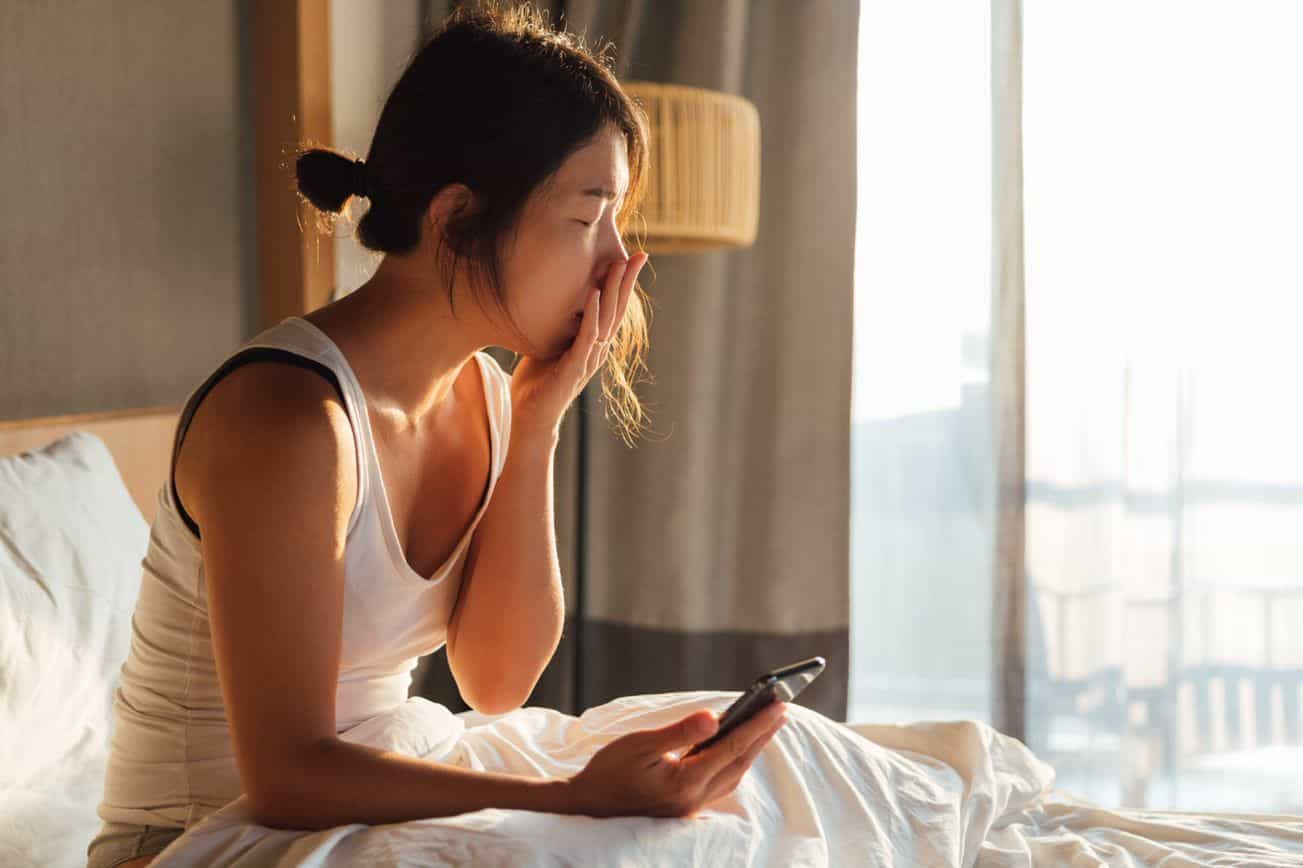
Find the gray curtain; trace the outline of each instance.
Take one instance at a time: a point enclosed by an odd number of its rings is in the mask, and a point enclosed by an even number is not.
[[[848,676],[850,432],[853,260],[856,194],[855,127],[857,0],[828,0],[798,4],[770,0],[657,0],[558,0],[544,5],[573,32],[616,41],[620,78],[686,84],[743,95],[757,105],[762,125],[761,215],[758,238],[750,249],[654,257],[641,281],[654,301],[648,364],[655,381],[639,390],[653,412],[651,436],[628,449],[602,421],[599,386],[590,383],[587,414],[573,408],[563,426],[556,468],[558,543],[569,613],[560,647],[528,702],[574,713],[623,695],[695,689],[740,689],[763,670],[815,655],[827,657],[828,669],[798,700],[839,721],[846,718]],[[462,704],[441,651],[423,661],[412,690],[460,711]],[[441,0],[427,4],[426,25],[436,24],[452,4]],[[583,517],[576,512],[581,453],[587,497]],[[573,581],[582,567],[583,599]]]

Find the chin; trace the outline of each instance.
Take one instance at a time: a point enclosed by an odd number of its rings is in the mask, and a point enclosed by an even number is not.
[[[579,329],[574,326],[563,326],[547,338],[540,340],[528,340],[531,351],[521,355],[530,355],[542,361],[552,361],[561,357],[574,343],[578,339]]]

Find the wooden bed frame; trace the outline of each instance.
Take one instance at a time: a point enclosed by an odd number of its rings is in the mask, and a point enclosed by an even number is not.
[[[168,477],[171,449],[181,405],[166,406],[74,415],[0,421],[0,455],[10,455],[37,448],[75,430],[89,431],[105,442],[130,493],[147,523],[153,523],[158,493]]]

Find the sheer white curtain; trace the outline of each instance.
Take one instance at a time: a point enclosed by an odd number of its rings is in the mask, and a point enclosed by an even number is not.
[[[1303,117],[1297,109],[1303,62],[1303,5],[1289,0],[1114,0],[1079,5],[1027,0],[1022,5],[1022,183],[1026,317],[1025,606],[1026,739],[1058,771],[1061,788],[1109,806],[1303,813],[1303,410],[1296,381],[1303,370]],[[991,23],[989,4],[865,0],[861,8],[860,140],[853,464],[852,720],[957,717],[992,719],[992,594],[994,510],[990,399]]]
[[[989,11],[986,4],[932,0],[905,3],[865,0],[861,4],[857,113],[858,137],[852,464],[852,599],[850,720],[990,718],[992,508],[988,384],[990,217],[990,104]]]
[[[1303,5],[1289,0],[1027,2],[1023,4],[1023,168],[1027,318],[1028,743],[1059,770],[1059,784],[1110,805],[1303,812],[1303,704],[1303,410],[1299,405],[1303,345],[1303,115],[1298,110],[1303,72]]]

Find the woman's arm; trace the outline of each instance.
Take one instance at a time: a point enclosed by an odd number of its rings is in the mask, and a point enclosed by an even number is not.
[[[425,760],[331,737],[299,754],[292,765],[283,762],[284,784],[264,792],[256,802],[249,795],[253,818],[260,824],[274,828],[321,829],[352,823],[381,824],[459,814],[484,808],[519,809],[556,813],[577,813],[574,790],[567,778],[537,778],[475,770]]]
[[[553,464],[563,415],[586,384],[601,367],[618,324],[623,320],[637,275],[650,257],[641,251],[608,267],[602,288],[588,296],[580,329],[569,347],[555,358],[521,357],[511,376],[512,422],[507,466],[472,542],[463,586],[449,625],[447,644],[449,664],[464,698],[480,711],[501,713],[524,703],[559,643],[565,611],[553,522]]]
[[[269,826],[317,829],[351,822],[382,823],[453,814],[493,806],[564,812],[569,810],[565,782],[480,772],[421,760],[344,741],[336,736],[336,694],[342,642],[344,552],[348,521],[357,498],[356,459],[348,418],[327,381],[297,367],[254,363],[230,373],[201,403],[177,459],[177,491],[199,525],[214,658],[241,781],[255,821]]]
[[[553,520],[553,481],[557,433],[513,429],[505,467],[470,545],[462,588],[448,628],[447,645],[449,665],[463,698],[478,711],[494,715],[523,705],[555,650],[561,636],[565,607]]]

